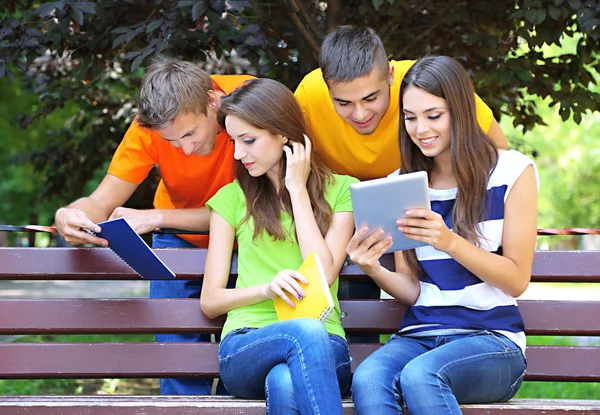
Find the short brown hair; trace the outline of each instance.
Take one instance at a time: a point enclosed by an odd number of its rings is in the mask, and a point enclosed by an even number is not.
[[[360,27],[345,25],[338,28],[326,36],[321,46],[319,60],[319,64],[325,81],[340,82],[348,82],[369,74],[375,66],[381,69],[383,74],[387,73],[389,62],[382,41],[373,29],[366,27]]]
[[[172,123],[179,114],[199,114],[206,115],[209,95],[209,91],[213,89],[213,84],[210,77],[198,64],[174,59],[167,59],[151,64],[143,77],[141,83],[137,121],[143,128],[158,129],[166,127]]]

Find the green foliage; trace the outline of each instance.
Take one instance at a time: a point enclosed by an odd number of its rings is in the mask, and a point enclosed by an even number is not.
[[[23,89],[37,95],[39,102],[19,110],[18,122],[23,128],[38,129],[37,121],[66,106],[75,110],[62,125],[49,128],[43,134],[47,139],[20,151],[14,162],[24,165],[22,172],[39,178],[31,206],[52,205],[83,195],[86,184],[110,159],[135,111],[135,103],[143,69],[157,53],[203,62],[210,72],[248,72],[278,79],[293,89],[307,72],[316,68],[319,46],[325,33],[340,24],[369,25],[380,33],[392,59],[414,59],[426,53],[444,54],[457,57],[471,73],[480,95],[493,109],[498,119],[501,113],[513,115],[512,122],[527,131],[543,122],[537,111],[537,96],[558,107],[560,116],[579,123],[586,112],[600,110],[600,94],[592,89],[599,84],[593,73],[598,66],[600,8],[595,0],[475,0],[467,2],[442,2],[431,0],[331,0],[315,2],[296,0],[200,0],[196,1],[126,0],[108,0],[100,2],[65,0],[42,2],[27,0],[9,0],[7,9],[0,12],[0,77],[12,81],[15,73],[22,74]],[[149,207],[154,182],[152,178],[138,200],[138,207]],[[577,41],[571,50],[563,49],[564,34]],[[548,55],[546,45],[554,45],[558,52]],[[20,131],[16,136],[27,137]]]
[[[509,119],[503,120],[502,127],[511,142],[521,150],[534,155],[540,176],[538,228],[583,227],[600,227],[600,196],[598,192],[598,181],[600,177],[600,147],[597,140],[600,135],[600,112],[584,114],[578,126],[572,118],[562,122],[559,109],[550,107],[550,100],[537,101],[538,113],[545,121],[547,125],[537,127],[523,134],[521,130],[512,128]]]

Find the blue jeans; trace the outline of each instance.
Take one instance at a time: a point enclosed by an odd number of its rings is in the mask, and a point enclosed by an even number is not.
[[[507,401],[515,395],[522,382],[526,366],[526,362],[521,349],[505,336],[487,331],[447,336],[413,337],[393,335],[388,342],[359,365],[353,377],[352,390],[357,415],[380,414],[401,414],[404,405],[411,415],[433,415],[462,414],[458,403],[486,403]]]
[[[272,324],[259,329],[243,328],[228,333],[220,344],[219,356],[221,377],[227,389],[235,396],[251,399],[266,399],[267,414],[303,414],[342,415],[341,395],[348,390],[351,375],[349,349],[346,341],[341,337],[328,334],[323,324],[314,319],[295,319]]]
[[[150,298],[199,298],[202,285],[202,280],[150,280]],[[210,395],[213,379],[179,378],[164,378],[160,380],[160,390],[162,395]],[[153,248],[197,248],[196,246],[184,240],[173,234],[153,234]],[[210,334],[155,334],[156,342],[210,342]],[[217,386],[217,394],[227,394],[220,382]]]

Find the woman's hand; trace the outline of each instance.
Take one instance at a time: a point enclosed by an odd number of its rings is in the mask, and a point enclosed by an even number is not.
[[[281,298],[291,307],[295,307],[294,303],[291,301],[286,292],[300,300],[306,296],[304,291],[297,282],[299,281],[307,285],[308,281],[303,275],[297,271],[291,270],[283,270],[279,272],[267,286],[266,296],[274,300],[277,296]]]
[[[306,190],[306,186],[310,171],[311,142],[308,137],[304,135],[306,142],[305,146],[298,142],[292,142],[291,147],[286,144],[283,149],[286,154],[287,164],[285,178],[285,185],[287,190],[291,193],[303,190]]]
[[[352,261],[357,264],[364,273],[370,276],[379,271],[381,267],[379,260],[382,255],[392,246],[393,242],[391,235],[384,238],[384,231],[380,229],[376,231],[361,242],[361,241],[367,234],[369,230],[365,225],[355,233],[348,245],[346,251]]]
[[[397,221],[399,231],[404,233],[407,238],[426,243],[438,250],[446,253],[451,250],[455,242],[456,234],[449,230],[442,217],[438,213],[425,209],[411,209],[405,212],[406,217],[402,218]]]

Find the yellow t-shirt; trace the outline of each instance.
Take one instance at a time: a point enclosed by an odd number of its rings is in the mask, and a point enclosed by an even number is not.
[[[295,95],[303,110],[306,119],[310,139],[323,162],[336,173],[353,176],[363,180],[385,177],[400,167],[399,128],[399,94],[401,82],[408,69],[417,61],[390,61],[394,68],[394,82],[391,88],[390,106],[374,132],[368,135],[361,135],[348,123],[337,114],[325,83],[320,69],[314,70],[305,77],[295,91]],[[477,116],[481,128],[487,132],[493,120],[492,110],[476,95]]]

